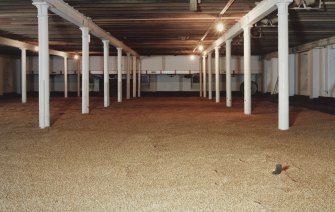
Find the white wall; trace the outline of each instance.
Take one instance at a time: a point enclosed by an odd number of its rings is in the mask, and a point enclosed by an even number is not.
[[[301,95],[308,96],[311,98],[318,98],[319,96],[326,97],[335,97],[335,45],[329,45],[327,46],[315,47],[315,48],[301,52],[293,53],[289,55],[289,68],[290,86],[289,88],[290,96],[295,95]],[[264,66],[263,83],[264,87],[263,92],[272,92],[277,78],[278,65],[276,54],[268,54],[263,61]]]

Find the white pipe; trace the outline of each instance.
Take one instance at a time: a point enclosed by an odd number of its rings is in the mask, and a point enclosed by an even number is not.
[[[206,86],[207,86],[206,81],[206,55],[203,55],[203,64],[202,62],[203,67],[202,72],[203,70],[203,97],[206,98],[207,94],[205,93],[207,93],[206,89],[207,91]]]
[[[279,106],[278,111],[278,128],[281,130],[289,130],[289,58],[288,53],[289,55],[288,47],[289,49],[288,36],[288,6],[293,0],[283,0],[277,3],[278,11],[278,62],[279,66],[278,75],[279,73],[278,80],[279,98],[278,102]]]
[[[251,26],[247,25],[243,27],[244,31],[244,112],[246,115],[250,115],[251,113],[251,69],[250,65],[251,51],[251,46],[250,42],[251,40],[250,31],[250,27]]]
[[[68,96],[68,58],[66,57],[64,57],[64,97],[67,98]]]
[[[136,71],[137,73],[136,66],[136,62],[137,64],[136,60],[136,56],[133,56],[133,98],[136,98]]]
[[[219,52],[220,46],[216,46],[218,47],[215,47],[215,74],[216,90],[216,103],[219,103],[220,101],[220,90],[219,77],[220,79],[219,70]]]
[[[49,46],[48,23],[48,9],[49,5],[44,2],[34,2],[33,4],[37,7],[38,11],[38,35],[39,41],[38,39],[39,47],[39,126],[43,129],[50,126],[50,112],[49,97],[50,93],[49,86]]]
[[[106,107],[110,106],[110,94],[109,89],[110,91],[109,80],[109,41],[107,40],[103,40],[104,54],[104,89],[104,107]]]
[[[82,113],[84,114],[88,114],[89,112],[89,30],[87,27],[83,27],[79,29],[83,30],[82,31]]]
[[[129,99],[130,99],[130,78],[131,64],[131,60],[130,53],[127,53],[127,74],[126,79],[127,77],[126,81],[127,79],[126,94],[126,98]]]
[[[211,101],[212,97],[212,66],[211,68],[212,62],[212,52],[209,52],[208,55],[208,97]]]
[[[227,107],[231,107],[232,105],[232,96],[231,79],[231,41],[233,40],[229,39],[226,42],[226,105]]]
[[[26,55],[26,48],[22,48],[21,51],[21,93],[22,103],[26,103],[27,101],[27,79],[26,72],[27,68]]]
[[[138,97],[141,97],[141,61],[139,57],[138,62]]]
[[[117,56],[118,60],[117,58],[118,65],[117,63],[118,71],[117,69],[118,77],[117,79],[118,83],[118,102],[122,102],[122,48],[117,48],[118,58]]]

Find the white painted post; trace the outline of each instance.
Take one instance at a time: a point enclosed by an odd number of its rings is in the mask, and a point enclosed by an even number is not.
[[[248,25],[247,25],[243,27],[244,33],[244,112],[246,115],[250,115],[251,113],[251,67],[250,63],[251,53],[251,46],[250,42],[251,42],[250,30],[250,26]]]
[[[216,46],[218,47],[215,47],[215,74],[216,90],[216,103],[219,103],[220,101],[220,86],[219,82],[220,77],[219,72],[220,72],[219,67],[219,52],[220,46]]]
[[[209,52],[208,55],[208,96],[209,100],[212,100],[212,66],[211,68],[212,62],[212,52]]]
[[[278,62],[279,66],[278,75],[278,83],[279,97],[278,102],[279,106],[278,111],[278,128],[281,130],[289,130],[289,58],[288,53],[289,55],[288,47],[289,49],[288,36],[288,6],[293,0],[279,0],[277,4],[278,10]]]
[[[126,95],[126,98],[129,99],[130,99],[130,76],[131,66],[131,62],[130,53],[127,53],[127,71],[126,69],[127,74],[126,78],[127,78]]]
[[[77,62],[76,60],[77,75],[77,96],[80,97],[80,71],[81,73],[80,66],[79,58]]]
[[[202,63],[200,58],[199,61],[199,87],[200,97],[204,96],[203,95],[203,85],[202,72],[203,68],[202,67]]]
[[[80,28],[82,31],[82,114],[88,114],[89,112],[89,44],[90,40],[89,29],[86,27],[82,27]]]
[[[109,82],[109,40],[103,40],[104,54],[104,89],[104,107],[106,107],[110,106],[110,94],[109,89],[110,91]]]
[[[141,97],[141,61],[139,57],[138,60],[138,97]]]
[[[201,57],[203,57],[203,61],[202,63],[203,67],[202,72],[203,70],[203,96],[205,99],[207,95],[206,86],[207,86],[206,81],[206,56],[205,54]]]
[[[136,62],[137,64],[136,60],[136,56],[133,56],[133,98],[136,98],[136,71],[137,73],[136,66]]]
[[[21,51],[21,93],[22,103],[26,103],[27,101],[27,86],[26,81],[27,83],[26,74],[27,69],[26,54],[26,48],[22,48]]]
[[[117,59],[118,63],[117,65],[118,69],[117,71],[118,75],[118,102],[122,102],[122,48],[117,48],[118,56],[118,61]]]
[[[231,107],[232,105],[232,96],[231,79],[231,41],[233,40],[229,39],[226,42],[226,105],[227,107]]]
[[[68,58],[66,57],[64,57],[64,97],[67,98],[68,96]]]
[[[45,2],[38,1],[34,1],[33,4],[37,7],[38,11],[38,34],[39,42],[38,40],[39,46],[39,127],[43,129],[50,126],[50,107],[49,100],[50,96],[49,81],[50,76],[49,75],[49,51],[48,18],[48,9],[49,5]]]

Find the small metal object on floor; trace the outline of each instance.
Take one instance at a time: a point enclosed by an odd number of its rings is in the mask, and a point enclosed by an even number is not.
[[[272,172],[273,175],[277,175],[281,173],[282,171],[282,165],[280,164],[276,164],[275,168]]]

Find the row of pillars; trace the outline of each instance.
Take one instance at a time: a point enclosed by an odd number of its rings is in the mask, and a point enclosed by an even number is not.
[[[49,46],[48,23],[48,10],[49,6],[45,1],[32,3],[38,8],[38,20],[39,52],[39,125],[42,129],[50,126],[50,109],[49,100],[50,96],[49,81]],[[88,27],[81,27],[82,35],[82,112],[84,114],[89,114],[89,50],[90,36]],[[103,40],[104,54],[104,68],[103,72],[104,86],[104,107],[110,106],[109,79],[109,40]],[[133,81],[133,97],[140,97],[141,93],[141,74],[138,70],[138,79],[136,76],[139,64],[139,60],[134,56],[132,57]],[[122,103],[122,48],[117,48],[117,74],[118,88],[117,101]],[[27,100],[26,81],[26,49],[22,49],[22,101],[24,104]],[[130,100],[130,80],[131,60],[131,56],[128,52],[127,57],[127,87],[126,98]],[[64,56],[64,96],[68,97],[67,68],[67,62],[68,58]],[[78,93],[80,88],[78,80]]]
[[[277,2],[278,12],[278,65],[279,63],[278,71],[278,89],[279,93],[278,108],[278,128],[281,130],[285,130],[289,129],[289,65],[288,60],[289,56],[288,45],[288,6],[291,2],[290,0]],[[251,25],[246,25],[243,27],[244,41],[244,114],[251,115],[252,111],[251,90],[251,32],[250,34]],[[212,70],[211,66],[212,52],[203,55],[202,60],[202,74],[200,74],[200,96],[207,98],[207,84],[206,57],[208,57],[208,98],[212,100]],[[231,45],[232,39],[227,39],[226,42],[226,106],[231,108],[232,104],[231,73]],[[220,102],[219,57],[219,52],[220,46],[216,46],[215,50],[215,101],[216,103]]]

